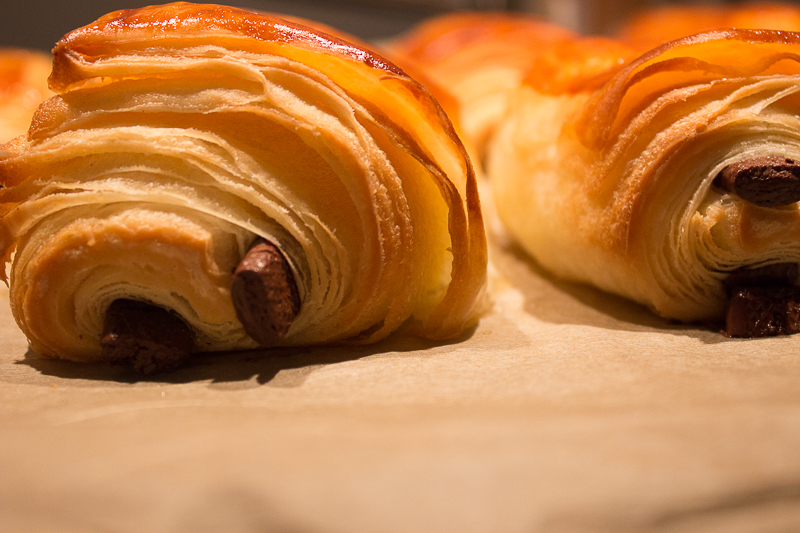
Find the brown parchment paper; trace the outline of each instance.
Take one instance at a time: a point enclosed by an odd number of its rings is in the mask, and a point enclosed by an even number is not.
[[[492,244],[493,309],[474,330],[447,344],[398,337],[368,348],[328,347],[198,356],[174,374],[142,380],[123,368],[44,359],[29,351],[4,302],[0,310],[0,531],[138,531],[399,532],[773,532],[800,531],[800,337],[733,341],[707,329],[664,322],[638,306],[587,287],[559,281],[547,275],[495,232]]]

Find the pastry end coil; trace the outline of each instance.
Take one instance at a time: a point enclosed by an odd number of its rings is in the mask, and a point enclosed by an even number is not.
[[[50,84],[56,94],[39,108],[27,136],[5,145],[0,160],[1,248],[8,265],[12,312],[34,348],[42,354],[76,360],[104,360],[100,342],[106,316],[115,300],[146,302],[181,318],[192,332],[193,351],[253,348],[260,344],[289,346],[335,342],[374,342],[396,331],[438,339],[454,337],[477,320],[485,294],[486,244],[473,167],[445,114],[425,88],[375,53],[294,21],[225,6],[177,3],[111,13],[57,42]],[[256,276],[285,291],[268,305],[249,306],[241,293],[253,289],[241,264],[255,241],[270,243],[275,253]],[[260,335],[263,322],[244,315],[270,314],[275,331]]]

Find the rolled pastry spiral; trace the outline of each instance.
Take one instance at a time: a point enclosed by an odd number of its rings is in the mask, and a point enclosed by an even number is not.
[[[513,237],[542,265],[559,276],[588,283],[645,304],[660,315],[683,321],[716,321],[725,316],[728,297],[724,283],[732,272],[800,261],[800,208],[796,197],[784,206],[752,201],[720,185],[718,175],[738,163],[780,159],[800,160],[800,33],[755,30],[724,30],[700,34],[665,44],[609,72],[599,88],[595,82],[575,83],[570,90],[549,91],[533,78],[515,94],[508,115],[493,139],[487,168],[500,216]],[[589,51],[576,41],[575,47],[603,59],[604,51],[594,45]]]
[[[0,165],[2,211],[0,246],[6,259],[12,312],[37,353],[86,362],[104,359],[99,343],[110,304],[121,299],[145,302],[176,313],[193,331],[196,351],[254,348],[258,344],[245,331],[231,302],[231,277],[252,243],[259,238],[274,244],[289,266],[301,305],[280,345],[291,346],[344,341],[372,343],[395,331],[437,339],[454,337],[476,321],[485,284],[486,244],[474,173],[465,152],[443,112],[423,87],[376,54],[326,34],[270,15],[221,6],[177,3],[111,13],[66,35],[56,46],[50,83],[56,95],[39,107],[28,135],[6,144]]]

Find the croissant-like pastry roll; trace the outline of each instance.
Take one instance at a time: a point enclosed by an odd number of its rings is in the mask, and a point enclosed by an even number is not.
[[[532,70],[539,55],[544,50],[573,37],[573,32],[531,16],[497,12],[458,12],[438,16],[425,21],[386,45],[387,55],[406,69],[415,68],[433,81],[434,95],[439,99],[454,98],[458,106],[452,112],[467,146],[474,149],[474,159],[479,160],[483,157],[486,144],[496,124],[505,115],[509,93],[518,86],[527,73]]]
[[[560,276],[589,283],[647,305],[660,315],[682,321],[725,321],[729,335],[753,336],[796,332],[800,306],[795,284],[800,251],[800,34],[772,31],[728,30],[701,34],[666,44],[623,66],[598,89],[587,83],[584,90],[548,92],[530,84],[516,93],[510,112],[493,141],[488,170],[500,216],[511,233],[543,266]],[[602,51],[592,43],[593,54]]]
[[[65,36],[55,47],[51,86],[57,94],[39,108],[27,137],[7,144],[0,165],[2,212],[0,243],[10,270],[10,298],[13,314],[37,353],[80,361],[127,359],[144,371],[164,369],[193,351],[241,349],[265,345],[295,346],[339,341],[374,342],[397,330],[435,339],[454,337],[476,321],[485,285],[486,245],[474,173],[464,150],[445,115],[423,87],[377,55],[332,36],[269,15],[220,6],[179,3],[111,13]]]
[[[41,102],[51,94],[48,88],[47,79],[50,71],[51,59],[47,54],[38,51],[13,48],[0,49],[0,142],[6,142],[17,136],[24,134],[28,129],[35,110]]]
[[[636,13],[625,22],[618,31],[618,37],[639,48],[645,50],[655,47],[663,43],[694,34],[719,29],[765,29],[795,31],[800,31],[800,10],[797,5],[785,2],[770,2],[756,1],[733,4],[699,5],[666,5],[648,8]]]

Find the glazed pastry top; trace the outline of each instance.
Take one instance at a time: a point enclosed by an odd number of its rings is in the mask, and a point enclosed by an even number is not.
[[[229,7],[180,3],[114,12],[65,36],[56,46],[51,84],[57,94],[38,109],[28,136],[7,144],[0,165],[2,212],[1,246],[11,269],[12,303],[17,319],[42,352],[76,358],[99,357],[92,344],[112,297],[141,300],[179,311],[210,349],[252,346],[235,320],[229,293],[231,273],[257,236],[271,242],[288,259],[303,304],[283,342],[290,345],[347,340],[373,342],[404,326],[409,333],[435,338],[452,338],[477,319],[486,279],[486,245],[475,175],[465,149],[441,107],[423,86],[373,52],[295,21]],[[55,269],[63,294],[63,305],[42,306],[36,292],[54,286]],[[173,262],[198,275],[155,276],[154,272]],[[155,258],[150,266],[118,258],[139,248],[136,257]],[[52,341],[46,323],[62,323],[61,338]],[[55,268],[66,260],[76,268]],[[83,304],[70,301],[80,292]],[[69,355],[59,347],[71,344]]]

